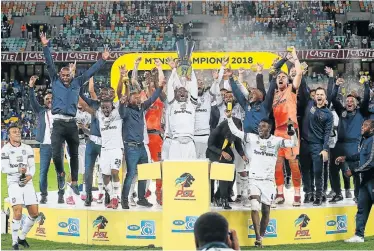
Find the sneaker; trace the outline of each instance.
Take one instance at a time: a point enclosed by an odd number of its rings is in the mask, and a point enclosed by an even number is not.
[[[352,198],[353,197],[351,192],[350,189],[346,189],[345,192],[345,198]]]
[[[356,204],[358,204],[358,198],[356,196],[353,200],[355,203]]]
[[[104,201],[105,205],[108,205],[110,202],[110,195],[106,192],[105,191]]]
[[[354,235],[354,236],[344,241],[344,242],[349,243],[362,243],[364,242],[364,238],[356,235]]]
[[[66,200],[66,203],[69,205],[75,205],[75,202],[73,196],[69,196]]]
[[[85,194],[81,194],[80,198],[81,198],[82,201],[85,201],[87,197],[87,195]]]
[[[59,194],[58,197],[58,204],[64,204],[65,203],[64,198],[65,197],[61,194]]]
[[[284,194],[277,194],[275,199],[275,203],[278,204],[284,204],[285,201]]]
[[[29,248],[30,247],[27,241],[25,240],[27,239],[21,240],[18,236],[18,244],[23,246],[25,248]]]
[[[63,172],[57,175],[58,187],[59,190],[64,190],[66,185],[65,178],[65,172]]]
[[[335,193],[332,189],[329,194],[328,193],[326,197],[330,199],[333,198],[334,194],[335,196]]]
[[[336,203],[339,201],[342,201],[343,199],[343,198],[342,194],[338,194],[334,196],[333,197],[330,201],[329,199],[329,203],[333,203],[331,204]]]
[[[146,198],[150,197],[152,193],[150,193],[152,192],[148,189],[145,195],[145,199]]]
[[[147,199],[140,199],[142,200],[138,200],[137,205],[147,207],[151,207],[154,205],[150,203],[149,203]]]
[[[271,202],[271,208],[275,209],[277,207],[275,202],[273,199]]]
[[[105,202],[105,207],[108,208],[113,208],[113,204],[111,199],[110,201],[107,205]]]
[[[84,205],[87,206],[91,206],[92,200],[92,194],[88,193],[90,194],[87,194]]]
[[[240,195],[238,195],[235,200],[235,203],[240,203],[242,200],[242,196]]]
[[[69,184],[69,185],[74,193],[75,194],[79,196],[80,194],[79,189],[77,184],[73,185],[74,184]]]
[[[123,199],[121,203],[122,209],[129,209],[129,203],[127,199]]]
[[[136,206],[137,205],[133,197],[131,196],[129,199],[129,204],[132,206]]]
[[[304,201],[303,203],[305,204],[310,203],[314,201],[314,198],[313,193],[307,193],[307,195],[306,193],[304,197]]]
[[[255,247],[262,248],[263,248],[262,242],[262,238],[261,236],[260,240],[256,240],[254,244],[255,244]]]
[[[102,193],[101,192],[98,196],[98,198],[94,199],[96,202],[96,203],[101,204],[103,203],[104,194]]]
[[[118,207],[118,205],[119,203],[117,198],[114,198],[112,199],[110,204],[112,204],[112,208],[115,209],[119,208]]]
[[[41,195],[40,205],[41,204],[46,204],[47,202],[47,196],[45,195]]]
[[[18,243],[14,243],[16,244],[12,245],[13,250],[19,250],[19,248]]]
[[[296,196],[295,194],[294,199],[294,201],[292,205],[295,207],[297,207],[301,206],[301,196]]]
[[[314,206],[321,206],[322,204],[322,198],[318,197],[314,200],[313,205]]]

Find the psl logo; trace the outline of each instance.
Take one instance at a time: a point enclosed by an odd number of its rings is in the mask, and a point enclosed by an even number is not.
[[[333,216],[327,216],[325,221],[326,233],[328,236],[329,234],[346,233],[347,231],[347,215],[335,215]]]
[[[98,230],[96,231],[95,231],[92,238],[94,239],[92,240],[107,241],[108,241],[107,232],[102,231],[102,232],[99,231],[105,229],[106,225],[108,224],[108,220],[103,216],[101,216],[101,215],[97,217],[96,220],[93,221],[93,228],[95,228]]]
[[[38,218],[37,217],[36,221],[38,224],[37,226],[35,235],[37,236],[46,237],[46,234],[45,227],[43,226],[46,219],[46,218],[43,212],[40,212]]]
[[[309,223],[310,219],[306,214],[302,214],[295,220],[294,224],[296,228],[297,227],[300,228],[296,231],[295,235],[295,239],[308,239],[312,238],[310,236],[309,229],[302,229],[307,227]]]
[[[183,173],[180,177],[175,180],[175,184],[181,188],[179,189],[178,189],[175,196],[175,200],[195,200],[195,198],[194,193],[193,195],[194,190],[185,190],[185,188],[189,188],[195,180],[195,178],[189,173]]]

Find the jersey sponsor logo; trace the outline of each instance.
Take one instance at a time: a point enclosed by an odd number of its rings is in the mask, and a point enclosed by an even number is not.
[[[254,150],[254,154],[259,155],[271,157],[274,157],[275,155],[274,153],[270,153],[266,152],[266,147],[267,146],[263,146],[265,149],[265,150],[260,149],[262,150],[261,152],[256,150]]]
[[[276,107],[286,102],[287,100],[288,99],[283,99],[281,100],[272,106],[275,107]]]
[[[295,220],[294,225],[297,229],[295,233],[294,239],[296,240],[305,239],[311,239],[310,231],[307,227],[309,223],[310,219],[308,215],[306,214],[302,214]]]
[[[195,178],[189,173],[183,173],[180,177],[175,180],[176,187],[177,186],[181,188],[177,190],[174,200],[196,200],[194,193],[194,190],[187,190],[184,188],[190,188],[195,180]]]
[[[108,221],[105,216],[99,215],[93,222],[93,228],[94,228],[97,230],[93,233],[92,240],[97,241],[109,241],[106,231],[101,231],[99,230],[104,230],[108,223]]]
[[[209,110],[205,109],[196,109],[196,112],[207,112]]]
[[[16,159],[17,162],[23,162],[23,156],[17,156]]]
[[[126,232],[126,238],[129,239],[156,239],[156,225],[154,220],[141,220],[139,225],[139,222],[133,222],[129,220],[127,223]]]
[[[26,164],[20,163],[18,164],[10,164],[10,168],[26,167],[25,168],[28,166]]]
[[[184,109],[180,110],[175,110],[174,113],[175,114],[183,113],[192,114],[192,112]]]
[[[106,126],[102,128],[101,127],[101,131],[113,130],[117,129],[117,126],[108,126],[110,125]]]

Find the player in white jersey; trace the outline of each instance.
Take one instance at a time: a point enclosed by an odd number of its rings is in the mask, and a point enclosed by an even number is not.
[[[170,146],[172,141],[171,139],[172,137],[169,126],[169,119],[168,115],[170,111],[170,105],[167,103],[169,102],[164,102],[163,122],[164,126],[164,136],[162,148],[161,157],[162,160],[166,160],[169,159],[169,154]]]
[[[32,179],[35,173],[35,167],[34,152],[32,148],[28,145],[21,143],[21,130],[16,126],[10,126],[8,130],[9,142],[2,148],[1,161],[2,172],[7,174],[8,193],[13,212],[12,229],[12,246],[15,251],[19,249],[19,244],[28,249],[29,245],[26,240],[26,236],[34,224],[39,214],[38,209],[38,200],[37,195],[35,192]],[[22,211],[23,205],[27,208],[29,215],[24,221],[21,234],[18,233],[21,227]]]
[[[293,135],[290,140],[289,140],[274,136],[270,134],[272,126],[270,119],[262,119],[258,127],[258,135],[250,133],[245,133],[237,128],[231,118],[231,112],[227,112],[228,122],[230,130],[233,134],[244,142],[246,148],[246,153],[249,153],[251,160],[249,168],[249,183],[250,189],[251,215],[256,236],[255,246],[262,246],[262,239],[265,234],[267,226],[269,222],[271,201],[276,192],[274,181],[275,177],[275,168],[278,152],[280,148],[294,147],[298,145],[298,140],[293,128],[292,129]],[[260,224],[259,210],[263,212]]]
[[[170,131],[172,136],[172,140],[169,151],[169,159],[178,160],[196,159],[196,151],[194,141],[195,111],[197,103],[197,80],[194,72],[192,71],[191,81],[186,81],[186,85],[183,85],[179,79],[176,68],[176,62],[169,60],[169,64],[172,68],[172,73],[169,79],[167,87],[167,98],[170,106],[168,110],[168,119]]]
[[[99,163],[103,178],[105,189],[110,197],[110,202],[105,206],[108,208],[118,209],[120,194],[120,188],[121,186],[119,178],[119,169],[120,169],[123,157],[123,147],[124,149],[122,138],[122,120],[119,111],[119,102],[113,103],[114,96],[115,96],[113,88],[108,88],[103,88],[100,93],[101,98],[101,102],[91,100],[92,107],[93,111],[89,111],[98,119],[100,128],[101,140],[101,153]]]
[[[213,83],[209,90],[210,91],[206,91],[203,81],[200,79],[198,79],[198,94],[196,111],[195,120],[195,137],[194,137],[196,148],[196,154],[198,159],[206,159],[207,144],[210,132],[210,126],[211,106],[213,106],[217,103],[221,103],[220,99],[221,99],[219,84],[222,78],[227,61],[224,61],[218,74],[216,70],[213,74]]]

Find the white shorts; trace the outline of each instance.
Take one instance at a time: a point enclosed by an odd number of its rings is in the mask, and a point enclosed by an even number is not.
[[[196,153],[195,144],[192,140],[185,144],[182,143],[177,140],[172,140],[170,146],[168,159],[171,160],[196,160]]]
[[[33,185],[33,180],[31,180],[24,186],[26,187],[21,187],[17,184],[16,183],[8,185],[8,193],[11,205],[13,206],[16,205],[23,205],[27,206],[32,205],[38,205],[38,198]]]
[[[163,142],[161,156],[163,161],[164,160],[168,160],[169,158],[169,151],[171,143],[172,140],[169,138],[165,138]]]
[[[195,136],[194,141],[195,139],[196,151],[197,159],[207,159],[206,156],[206,152],[208,144],[208,140],[209,136],[208,135],[206,136]]]
[[[107,175],[111,175],[111,170],[119,170],[122,164],[123,154],[123,150],[120,148],[116,149],[101,149],[101,154],[99,163],[101,171],[102,174]]]
[[[265,180],[249,179],[249,183],[250,195],[253,196],[260,196],[261,202],[262,203],[270,206],[274,196],[275,196],[276,192],[276,188],[273,180]]]

